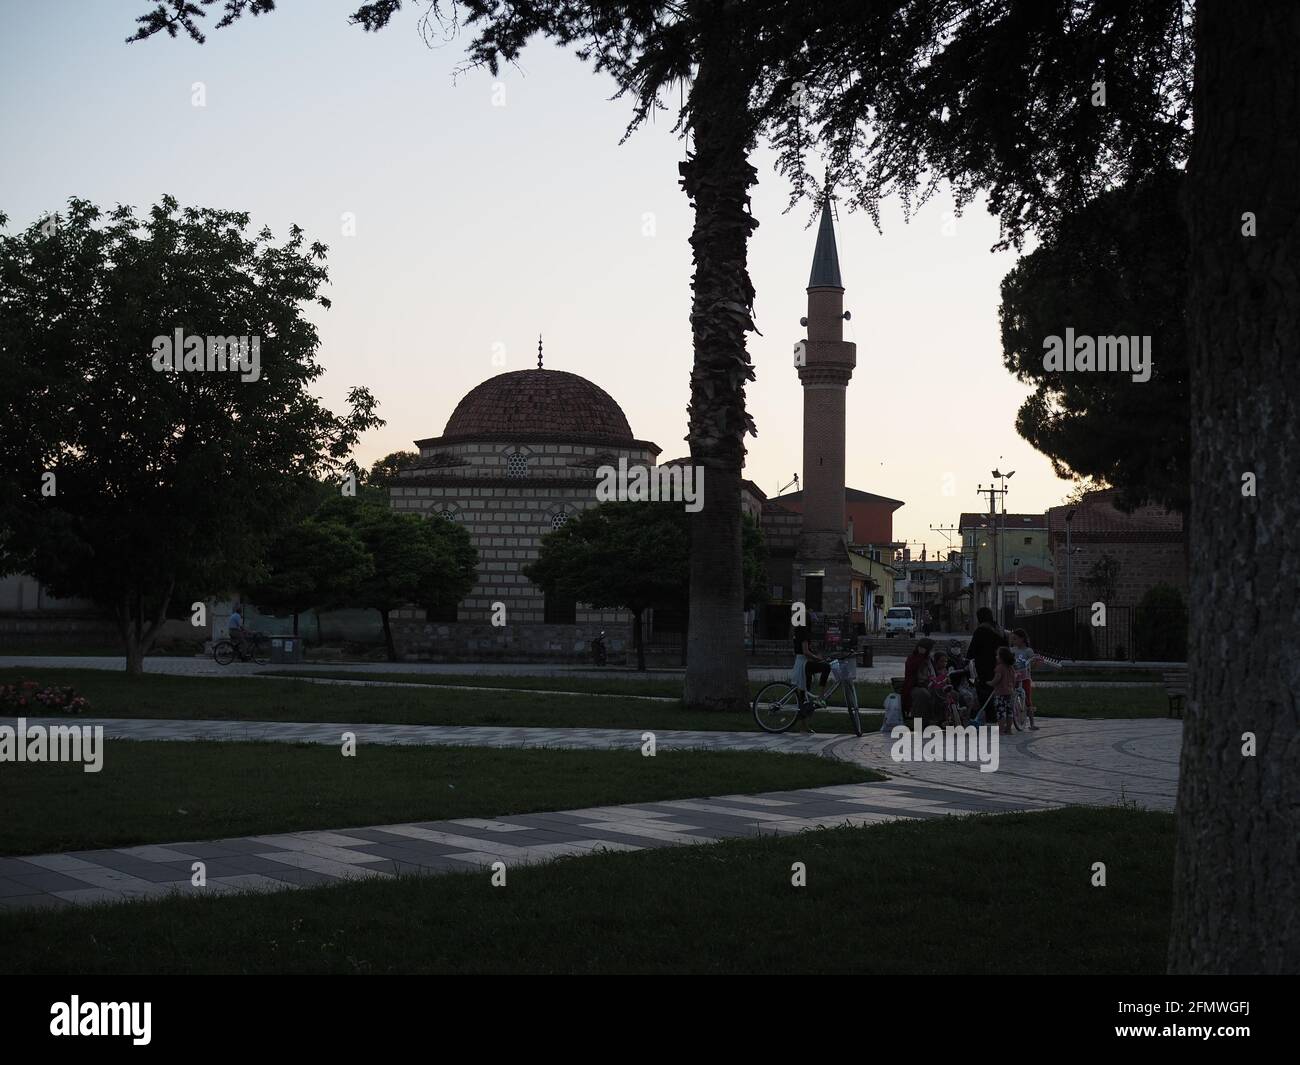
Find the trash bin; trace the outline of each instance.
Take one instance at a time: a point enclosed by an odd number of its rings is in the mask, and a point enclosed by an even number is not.
[[[271,663],[301,663],[303,659],[303,639],[299,636],[276,636],[271,638]]]
[[[871,667],[873,664],[873,653],[872,648],[869,642],[864,642],[861,652],[860,663],[862,667]]]

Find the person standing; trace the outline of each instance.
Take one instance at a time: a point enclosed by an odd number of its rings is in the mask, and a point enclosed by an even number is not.
[[[967,657],[973,664],[976,674],[977,713],[975,723],[984,724],[987,717],[986,706],[993,692],[992,683],[998,660],[998,648],[1010,646],[1004,631],[995,624],[992,610],[984,605],[977,612],[977,625],[968,647]]]

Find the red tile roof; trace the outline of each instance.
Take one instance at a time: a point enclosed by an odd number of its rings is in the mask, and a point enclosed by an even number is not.
[[[1145,539],[1145,534],[1160,533],[1164,534],[1183,533],[1183,523],[1181,515],[1157,505],[1143,506],[1129,514],[1114,507],[1114,489],[1105,489],[1090,493],[1077,505],[1066,505],[1050,508],[1047,513],[1050,531],[1054,535],[1065,536],[1067,514],[1073,513],[1071,528],[1072,535],[1100,534],[1116,539],[1124,539],[1132,536]]]

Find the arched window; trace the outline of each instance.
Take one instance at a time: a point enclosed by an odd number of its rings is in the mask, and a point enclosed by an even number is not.
[[[525,478],[529,476],[528,463],[528,459],[526,455],[517,452],[509,455],[507,459],[507,467],[506,472],[508,478]]]
[[[562,511],[552,514],[551,521],[551,527],[553,531],[560,529],[567,524],[569,516],[566,512]]]

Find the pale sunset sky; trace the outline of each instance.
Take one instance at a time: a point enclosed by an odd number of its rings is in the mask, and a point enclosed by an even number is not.
[[[312,309],[322,338],[319,394],[337,410],[350,384],[369,386],[388,425],[366,435],[357,458],[363,463],[440,432],[459,397],[490,375],[535,366],[537,334],[544,334],[547,367],[587,376],[619,401],[637,437],[657,442],[665,459],[683,455],[692,350],[688,317],[692,212],[676,181],[683,148],[669,115],[618,144],[631,112],[608,80],[543,40],[525,51],[520,69],[451,75],[463,56],[463,39],[428,48],[416,32],[422,5],[409,5],[382,34],[366,34],[346,21],[359,0],[283,0],[272,14],[211,31],[202,47],[183,36],[124,44],[149,0],[0,0],[0,206],[13,233],[79,195],[105,207],[128,203],[142,213],[166,193],[189,205],[244,210],[282,239],[293,222],[329,246],[332,310]],[[991,253],[998,225],[973,206],[944,233],[952,200],[940,194],[906,224],[897,202],[885,203],[880,234],[865,215],[841,209],[836,232],[858,366],[848,392],[848,484],[906,502],[895,514],[894,537],[943,549],[947,541],[929,525],[955,525],[960,512],[981,509],[977,488],[996,466],[1015,470],[1007,509],[1036,512],[1059,502],[1070,487],[1014,430],[1015,413],[1027,391],[1001,367],[997,316],[1000,280],[1015,262],[1014,252]],[[760,435],[750,439],[747,474],[771,496],[801,468],[802,396],[792,361],[815,238],[810,204],[783,215],[789,188],[774,172],[772,152],[759,148],[753,210],[760,223],[749,248],[759,335],[748,340],[758,377],[747,395]],[[207,106],[192,106],[194,82],[203,82]],[[356,235],[341,234],[347,212],[355,215]]]

